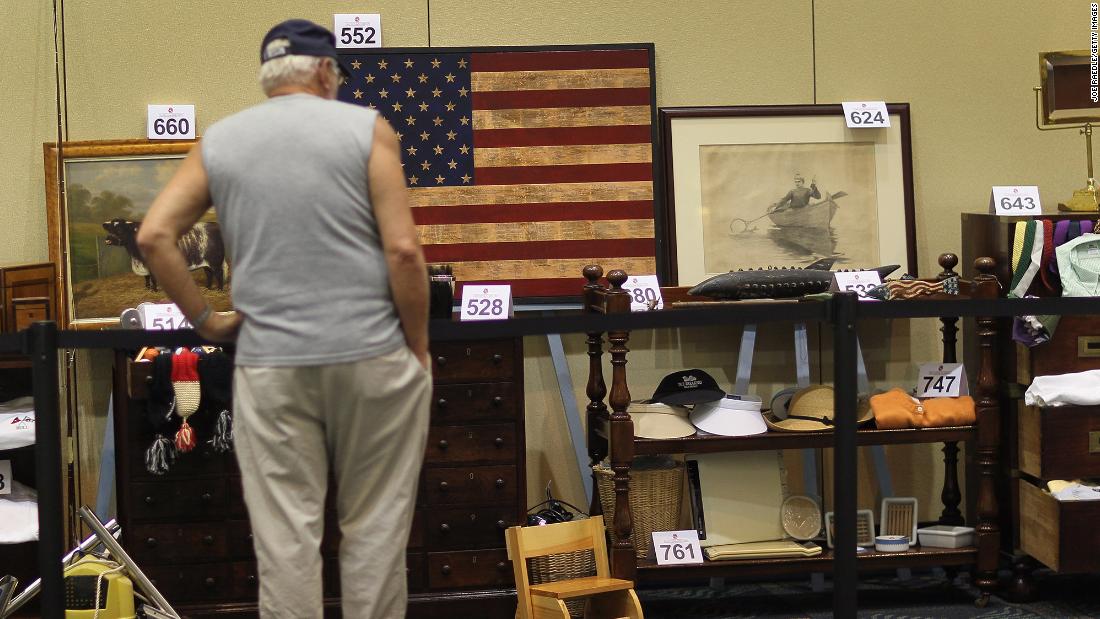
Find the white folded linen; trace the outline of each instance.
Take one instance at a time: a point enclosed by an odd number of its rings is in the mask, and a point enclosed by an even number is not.
[[[1029,406],[1051,407],[1069,405],[1085,406],[1092,405],[1100,405],[1100,370],[1091,370],[1083,372],[1035,377],[1025,393],[1025,404]]]
[[[35,418],[33,398],[29,397],[24,397],[0,403],[0,450],[13,449],[35,444]]]
[[[15,481],[11,481],[12,492],[8,495],[0,495],[0,544],[9,544],[36,541],[38,537],[38,511],[35,490]]]

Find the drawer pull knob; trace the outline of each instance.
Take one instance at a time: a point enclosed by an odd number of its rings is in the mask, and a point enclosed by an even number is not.
[[[150,537],[146,539],[146,543],[148,547],[153,548],[155,548],[158,544],[158,540],[154,537]]]
[[[448,406],[448,401],[444,398],[439,398],[437,401],[437,408],[440,409],[446,409]]]
[[[497,365],[501,364],[503,361],[503,356],[498,353],[493,355],[491,358],[492,363],[496,364]]]
[[[442,533],[448,533],[450,530],[450,525],[446,523],[442,523],[439,528]]]
[[[503,561],[499,561],[496,566],[499,572],[500,571],[506,571],[507,569],[507,563]]]
[[[258,582],[257,577],[254,575],[249,574],[246,578],[246,583],[250,586],[256,586]]]
[[[503,404],[503,398],[500,396],[495,396],[491,401],[491,406],[500,408]]]
[[[444,575],[449,575],[451,572],[451,566],[449,565],[443,565],[441,568],[441,573]]]
[[[449,442],[445,439],[441,439],[438,444],[439,448],[444,450],[448,448],[449,446]]]
[[[441,366],[446,365],[447,360],[448,359],[444,356],[441,355],[436,358],[436,363]]]
[[[494,445],[498,448],[499,448],[503,447],[505,442],[503,438],[502,437],[498,437],[494,439]]]
[[[154,379],[152,375],[150,374],[144,378],[144,382],[148,385],[152,384]]]
[[[494,483],[497,488],[503,488],[505,485],[505,480],[502,478],[497,478]]]
[[[207,577],[204,581],[204,585],[208,588],[212,588],[215,586],[216,582],[215,578],[211,577]]]
[[[154,497],[150,496],[145,496],[144,499],[145,504],[149,505],[153,505],[156,502]]]
[[[498,528],[502,529],[506,529],[507,527],[507,523],[503,520],[498,520],[496,524],[497,524]]]
[[[254,538],[252,533],[250,533],[247,535],[247,539],[249,543],[252,543]]]
[[[200,498],[200,499],[203,503],[207,503],[211,502],[213,496],[209,493],[203,493]]]
[[[202,538],[203,543],[206,545],[212,545],[214,542],[214,537],[211,535],[207,535]]]
[[[441,481],[439,484],[439,489],[442,491],[446,491],[448,488],[449,484],[445,481]]]

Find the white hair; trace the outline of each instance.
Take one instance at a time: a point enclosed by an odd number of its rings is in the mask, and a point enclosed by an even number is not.
[[[325,59],[321,57],[298,55],[285,55],[275,57],[261,64],[259,75],[259,81],[264,93],[268,95],[277,88],[290,85],[304,86],[311,83],[318,68]],[[273,51],[273,47],[285,49],[288,44],[287,39],[276,39],[269,42],[265,52]],[[333,62],[333,70],[337,70]]]

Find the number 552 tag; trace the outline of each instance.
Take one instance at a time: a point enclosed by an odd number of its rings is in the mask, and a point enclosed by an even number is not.
[[[495,285],[465,284],[462,289],[462,293],[460,317],[460,321],[483,320],[500,320],[510,318],[513,314],[512,298],[510,285]]]
[[[652,532],[653,545],[658,565],[692,564],[703,562],[703,555],[699,543],[697,530],[683,530],[680,531]]]
[[[964,366],[960,363],[925,363],[920,366],[919,376],[916,391],[916,396],[922,398],[945,397],[955,397],[968,395],[968,386]]]

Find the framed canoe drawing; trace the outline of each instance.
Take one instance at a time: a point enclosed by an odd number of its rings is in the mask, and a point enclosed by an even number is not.
[[[673,283],[687,286],[728,270],[769,266],[803,266],[823,258],[835,259],[835,268],[868,268],[894,263],[916,276],[915,232],[908,104],[889,104],[891,127],[878,129],[848,129],[840,105],[812,105],[663,108],[659,113],[665,164],[669,259]]]

